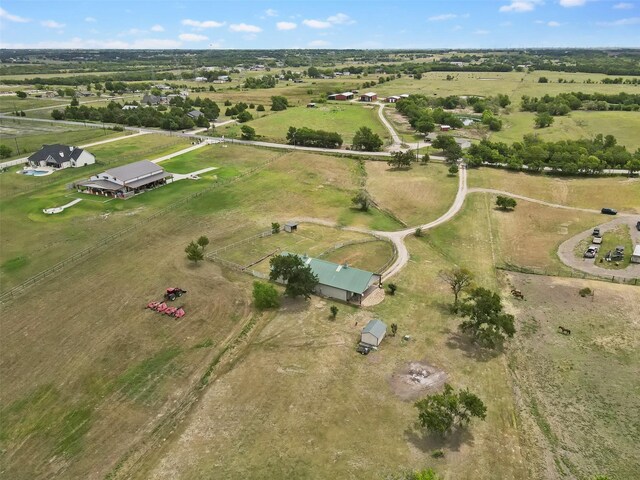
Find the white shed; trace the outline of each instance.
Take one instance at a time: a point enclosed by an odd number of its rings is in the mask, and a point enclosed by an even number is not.
[[[635,247],[631,257],[631,263],[640,263],[640,244],[639,244],[635,246]]]
[[[361,343],[364,344],[376,347],[380,345],[381,342],[386,334],[386,324],[380,320],[376,319],[372,319],[363,329],[361,335]]]

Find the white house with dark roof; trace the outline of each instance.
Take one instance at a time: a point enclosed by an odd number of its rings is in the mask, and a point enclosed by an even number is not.
[[[120,198],[128,198],[134,195],[156,187],[164,185],[173,181],[172,175],[156,164],[147,160],[144,160],[108,170],[93,176],[88,180],[76,183],[76,187],[81,191],[86,193],[117,197]]]
[[[49,167],[57,169],[76,168],[95,163],[95,156],[83,149],[78,147],[57,144],[45,145],[37,152],[28,157],[28,163],[34,167]]]

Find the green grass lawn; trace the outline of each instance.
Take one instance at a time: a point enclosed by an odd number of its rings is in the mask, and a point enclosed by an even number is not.
[[[518,111],[501,117],[504,121],[503,130],[492,133],[490,139],[494,141],[501,141],[509,143],[521,141],[524,135],[532,133],[547,141],[570,140],[582,138],[591,138],[600,133],[604,135],[614,135],[620,144],[626,146],[629,151],[633,152],[640,147],[640,139],[637,134],[640,129],[640,115],[636,112],[623,112],[613,111],[599,112],[573,111],[569,115],[554,117],[555,121],[550,127],[539,129],[534,128],[535,113]]]
[[[339,104],[326,104],[313,108],[297,107],[267,115],[246,123],[255,129],[257,134],[264,140],[286,143],[286,134],[290,126],[308,128],[333,132],[337,132],[342,135],[345,144],[350,144],[356,131],[363,126],[367,126],[385,140],[389,139],[389,133],[380,122],[376,109],[359,105]],[[216,133],[227,136],[240,136],[240,125],[218,127]]]
[[[601,267],[611,269],[624,269],[629,265],[634,246],[632,242],[629,227],[630,226],[626,225],[620,225],[611,230],[602,232],[602,243],[595,259],[596,264]],[[605,258],[608,252],[614,253],[617,246],[624,246],[624,256],[623,260],[612,262],[606,261]]]
[[[10,113],[16,110],[27,110],[33,108],[62,105],[63,108],[70,103],[70,99],[56,99],[44,98],[28,97],[24,99],[20,99],[15,96],[0,96],[0,112],[5,113]]]

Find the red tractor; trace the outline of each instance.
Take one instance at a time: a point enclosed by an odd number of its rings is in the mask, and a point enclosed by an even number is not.
[[[169,287],[171,288],[167,288],[163,298],[166,300],[173,301],[177,298],[182,296],[182,295],[187,293],[187,291],[182,289],[178,287]]]

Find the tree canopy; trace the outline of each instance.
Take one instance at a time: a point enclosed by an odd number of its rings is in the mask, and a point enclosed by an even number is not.
[[[281,281],[285,283],[285,295],[292,297],[304,296],[309,299],[318,283],[318,279],[309,266],[305,264],[301,257],[294,255],[278,255],[271,258],[270,263],[271,268],[270,277],[271,281]]]
[[[467,389],[456,392],[450,384],[445,384],[443,393],[431,395],[415,403],[415,405],[418,410],[418,419],[421,426],[430,432],[444,435],[450,432],[455,427],[466,427],[473,417],[484,420],[486,417],[486,408],[483,402],[474,394]]]
[[[354,150],[369,151],[379,151],[383,144],[383,140],[368,127],[363,126],[358,130],[354,136],[352,144]]]
[[[514,317],[510,314],[504,313],[500,296],[496,293],[482,287],[478,287],[472,290],[468,298],[462,304],[460,308],[462,316],[469,319],[462,322],[459,327],[461,331],[471,336],[473,341],[484,347],[494,349],[502,346],[506,338],[511,338],[515,334]]]

